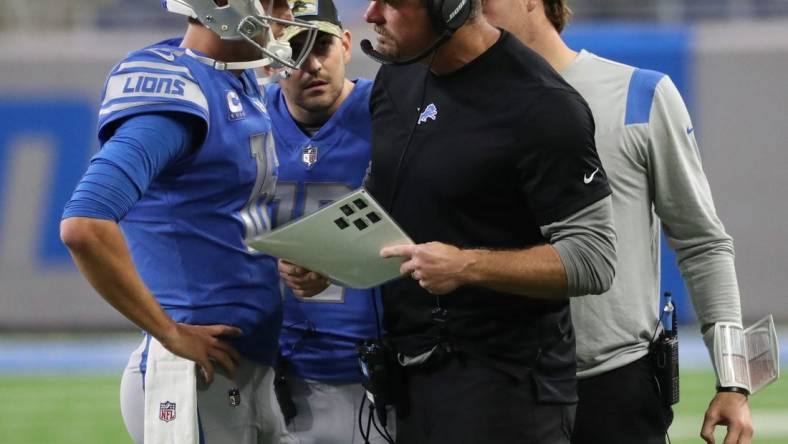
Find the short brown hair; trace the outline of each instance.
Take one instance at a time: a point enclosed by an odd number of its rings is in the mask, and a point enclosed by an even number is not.
[[[543,0],[546,15],[548,19],[554,27],[560,34],[568,22],[572,12],[568,5],[566,0]]]

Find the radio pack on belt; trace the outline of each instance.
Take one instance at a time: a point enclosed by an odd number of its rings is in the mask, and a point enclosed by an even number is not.
[[[280,353],[274,366],[274,390],[278,403],[286,424],[290,424],[297,414],[297,410],[293,399],[291,389],[288,378],[289,365],[289,361],[283,357]]]
[[[395,382],[398,364],[394,360],[392,350],[380,339],[363,341],[357,343],[357,354],[362,375],[362,384],[366,391],[368,399],[375,407],[380,423],[383,427],[387,427],[387,418],[386,407],[395,405]]]
[[[655,340],[651,341],[650,351],[663,407],[668,407],[679,402],[679,357],[678,352],[679,348],[678,337],[676,309],[672,301],[671,294],[666,292],[665,297],[666,301],[661,319],[669,317],[670,329],[664,329]],[[657,329],[659,324],[658,320]]]

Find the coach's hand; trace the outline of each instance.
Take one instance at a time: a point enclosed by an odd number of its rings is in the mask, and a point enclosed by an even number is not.
[[[406,258],[399,270],[404,275],[409,275],[430,293],[438,295],[449,293],[465,283],[463,279],[464,273],[471,261],[464,251],[454,246],[436,242],[432,242],[424,244],[391,246],[383,248],[380,252],[381,257],[401,257]]]
[[[325,290],[330,284],[330,280],[320,274],[284,260],[280,259],[278,263],[278,268],[280,277],[290,289],[291,288],[296,296],[302,298],[307,298],[315,296]]]
[[[700,436],[709,444],[715,444],[714,431],[715,425],[724,425],[728,428],[724,444],[750,444],[754,431],[750,412],[746,396],[740,393],[728,392],[719,392],[712,400],[706,412]]]
[[[242,335],[242,331],[238,328],[225,325],[215,325],[203,326],[178,323],[167,335],[159,339],[163,346],[176,355],[196,362],[200,368],[206,383],[211,384],[215,371],[212,361],[215,361],[225,369],[232,379],[234,375],[235,368],[240,361],[241,357],[238,351],[226,342],[218,338],[224,336],[237,337]]]

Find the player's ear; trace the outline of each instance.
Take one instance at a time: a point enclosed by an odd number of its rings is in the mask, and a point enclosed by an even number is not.
[[[352,33],[348,30],[343,30],[343,34],[342,41],[344,60],[345,64],[347,64],[350,62],[352,55]]]

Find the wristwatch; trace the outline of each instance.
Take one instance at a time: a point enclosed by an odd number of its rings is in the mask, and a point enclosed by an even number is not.
[[[747,389],[736,386],[727,386],[725,387],[717,387],[717,391],[718,393],[723,392],[728,392],[739,393],[745,395],[746,397],[750,395],[750,393]]]

